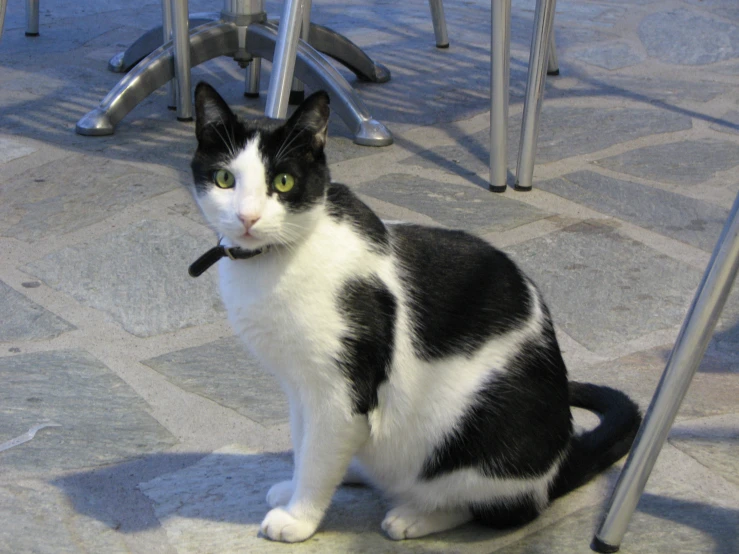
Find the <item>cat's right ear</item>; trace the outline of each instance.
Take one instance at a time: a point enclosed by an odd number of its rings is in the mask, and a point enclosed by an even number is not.
[[[200,143],[205,137],[204,131],[211,125],[224,125],[236,119],[236,117],[225,101],[212,86],[202,81],[197,84],[195,91],[196,137]]]

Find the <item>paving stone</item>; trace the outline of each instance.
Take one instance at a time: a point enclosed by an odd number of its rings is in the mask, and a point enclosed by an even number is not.
[[[735,21],[739,20],[739,7],[734,0],[685,0],[690,4],[696,7],[710,11],[729,20]]]
[[[264,425],[271,425],[288,421],[289,410],[287,400],[276,379],[267,373],[247,351],[237,337],[229,337],[197,347],[189,348],[164,355],[142,362],[162,374],[173,383],[184,390],[204,396],[245,416]]]
[[[673,344],[628,355],[615,360],[587,367],[572,366],[568,368],[571,379],[608,386],[624,391],[645,411],[648,406],[667,363]],[[722,415],[736,411],[736,373],[739,369],[739,360],[732,363],[725,359],[709,355],[703,361],[698,372],[696,373],[678,414],[680,420]]]
[[[546,213],[516,200],[500,196],[473,185],[466,186],[452,185],[404,174],[390,174],[355,187],[355,191],[395,204],[406,207],[431,217],[439,223],[448,227],[480,232],[492,230],[505,230],[547,217]]]
[[[700,272],[686,265],[654,251],[642,244],[622,236],[609,226],[599,222],[582,222],[557,232],[506,249],[539,286],[550,306],[554,320],[573,338],[593,351],[635,339],[646,333],[679,325],[684,317],[700,278]]]
[[[0,342],[6,342],[22,340],[30,340],[49,339],[71,330],[75,329],[75,327],[27,298],[4,283],[0,280],[0,313],[4,314],[2,323],[0,327]]]
[[[0,518],[4,522],[0,529],[0,551],[5,552],[44,554],[78,554],[81,550],[82,543],[87,551],[114,553],[130,552],[121,536],[108,526],[92,518],[77,517],[67,511],[67,503],[63,494],[47,484],[34,481],[25,481],[18,483],[0,485]]]
[[[33,242],[49,235],[56,235],[71,232],[102,220],[130,205],[176,188],[179,184],[170,179],[146,172],[126,164],[102,158],[93,158],[86,156],[70,156],[44,165],[12,178],[0,189],[0,235]]]
[[[30,155],[37,151],[38,149],[14,140],[0,137],[0,164],[5,163],[18,158]]]
[[[737,26],[712,17],[684,9],[674,9],[672,10],[653,13],[646,16],[638,27],[639,36],[649,55],[657,58],[662,62],[681,65],[705,65],[739,56],[739,30]]]
[[[619,99],[624,97],[650,104],[660,105],[660,101],[669,101],[669,108],[688,102],[707,102],[730,91],[730,87],[720,82],[667,79],[660,77],[645,75],[635,76],[612,70],[606,77],[597,77],[593,75],[578,75],[578,81],[551,79],[547,81],[546,98],[560,98],[572,101],[575,97],[612,96]],[[573,48],[572,55],[577,55]],[[565,85],[561,88],[560,81]]]
[[[602,213],[607,214],[692,245],[712,252],[730,210],[721,207],[667,191],[623,180],[619,180],[590,171],[578,171],[559,178],[537,183],[537,187],[557,195],[588,206]]]
[[[141,337],[146,337],[219,320],[224,316],[215,278],[217,271],[210,270],[196,280],[188,276],[187,267],[212,246],[215,242],[193,237],[175,226],[157,221],[143,221],[128,228],[105,236],[89,243],[68,247],[26,266],[24,270],[40,279],[53,288],[71,295],[83,304],[105,312],[128,332]]]
[[[710,128],[714,130],[735,135],[739,135],[739,111],[735,110],[727,111],[720,119],[720,123],[716,122],[710,124]]]
[[[726,141],[704,140],[686,140],[666,144],[646,146],[611,157],[597,160],[595,164],[612,170],[665,183],[680,185],[690,185],[699,184],[711,178],[716,172],[728,170],[739,165],[739,145]]]
[[[732,413],[720,416],[708,417],[692,421],[682,421],[672,428],[669,439],[670,444],[689,455],[705,466],[739,487],[739,414]]]
[[[611,70],[618,69],[635,65],[643,61],[645,57],[635,50],[627,43],[605,44],[591,47],[569,53],[577,59],[596,66]]]
[[[622,142],[649,135],[691,129],[690,117],[676,113],[654,110],[623,108],[583,108],[567,106],[560,107],[543,105],[540,120],[540,132],[537,144],[536,163],[545,163],[591,152],[595,152]],[[459,140],[456,144],[434,148],[408,158],[404,163],[431,168],[443,167],[456,172],[463,171],[486,174],[489,166],[489,130],[486,129]],[[522,115],[517,115],[510,119],[508,131],[508,166],[514,169],[518,150]]]
[[[633,516],[620,551],[626,554],[655,551],[655,545],[659,545],[658,551],[679,554],[730,554],[736,546],[736,526],[739,522],[739,516],[735,510],[651,494],[645,494]],[[552,552],[565,552],[575,554],[587,554],[592,552],[589,545],[600,521],[600,511],[586,508],[566,520],[555,524],[513,545],[495,551],[501,554],[548,554]]]
[[[0,358],[0,381],[4,384],[0,391],[0,435],[3,441],[20,436],[33,426],[46,421],[57,422],[62,427],[46,428],[38,432],[34,439],[0,454],[4,467],[30,473],[47,475],[56,471],[103,465],[166,449],[176,443],[176,439],[149,414],[146,403],[124,382],[93,356],[83,350],[67,350],[35,353]]]

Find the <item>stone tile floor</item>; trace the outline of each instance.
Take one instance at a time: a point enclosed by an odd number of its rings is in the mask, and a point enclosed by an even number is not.
[[[123,552],[151,553],[306,552],[586,552],[619,468],[553,504],[543,516],[524,528],[502,533],[472,525],[421,540],[395,544],[378,527],[387,504],[374,490],[342,487],[318,536],[296,547],[270,543],[256,536],[268,486],[291,473],[286,405],[276,384],[246,356],[226,324],[211,272],[195,281],[186,276],[187,265],[215,241],[183,187],[194,142],[193,125],[176,122],[161,90],[145,100],[119,124],[115,136],[95,138],[74,135],[75,121],[98,103],[121,76],[106,71],[107,60],[159,20],[159,0],[41,1],[41,36],[25,38],[23,2],[10,1],[0,49],[0,314],[0,443],[19,436],[37,423],[52,420],[62,426],[42,429],[32,441],[0,453],[0,553]],[[314,20],[343,32],[392,70],[393,79],[383,86],[352,81],[375,116],[395,132],[396,144],[380,149],[355,146],[340,120],[332,121],[328,154],[335,179],[352,185],[383,217],[466,228],[504,248],[527,269],[548,296],[572,377],[623,388],[646,408],[739,184],[739,11],[735,0],[560,0],[555,23],[562,75],[547,82],[533,192],[488,193],[489,1],[446,0],[451,49],[436,50],[426,2],[321,0],[314,7]],[[734,292],[625,538],[622,552],[730,554],[739,550],[739,293]],[[510,165],[515,161],[534,1],[513,0]],[[242,98],[242,73],[231,60],[218,59],[195,69],[195,79],[208,79],[244,115],[260,113],[264,101]],[[219,2],[192,0],[191,12],[214,11]],[[269,1],[269,14],[279,15],[280,3]]]

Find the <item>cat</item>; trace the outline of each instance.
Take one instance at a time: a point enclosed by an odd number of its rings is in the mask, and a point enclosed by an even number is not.
[[[270,509],[259,530],[268,540],[300,542],[314,535],[337,487],[343,482],[365,482],[380,488],[394,504],[380,525],[391,539],[410,539],[456,527],[474,519],[495,527],[520,526],[534,519],[551,501],[586,482],[627,453],[642,419],[637,407],[624,393],[605,387],[569,382],[548,309],[536,287],[504,253],[467,232],[402,223],[386,224],[346,186],[331,181],[324,152],[329,114],[329,96],[320,90],[306,99],[287,121],[270,119],[240,120],[211,85],[200,82],[195,91],[197,149],[191,162],[194,198],[222,241],[193,265],[190,272],[197,276],[218,260],[221,294],[233,329],[264,367],[278,378],[288,398],[294,459],[293,479],[273,485],[266,496]],[[593,430],[574,435],[571,411],[573,405],[599,413],[602,422]]]

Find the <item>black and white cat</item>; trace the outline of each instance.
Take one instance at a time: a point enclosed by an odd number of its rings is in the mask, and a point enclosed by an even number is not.
[[[521,525],[535,518],[551,500],[575,488],[625,455],[641,422],[637,406],[623,394],[605,387],[569,382],[547,308],[535,286],[505,254],[466,232],[406,224],[385,224],[344,185],[331,182],[324,154],[329,114],[328,96],[321,91],[307,98],[287,122],[267,119],[241,122],[212,87],[202,82],[195,88],[198,146],[192,162],[194,196],[208,221],[222,237],[222,244],[195,263],[191,271],[198,275],[218,259],[222,297],[232,326],[264,367],[279,379],[289,399],[295,471],[292,480],[273,485],[266,498],[272,509],[264,518],[260,532],[269,539],[290,542],[305,540],[316,532],[338,484],[362,479],[380,488],[394,503],[381,525],[392,539],[414,538],[456,527],[474,518],[496,527]],[[599,427],[580,435],[573,434],[571,404],[600,413]]]

